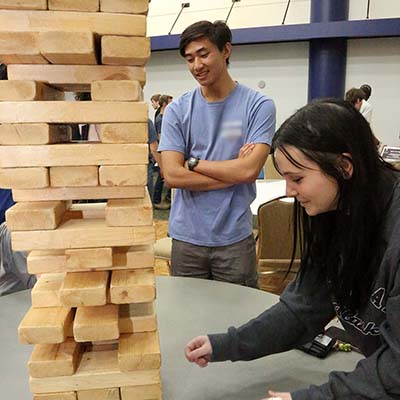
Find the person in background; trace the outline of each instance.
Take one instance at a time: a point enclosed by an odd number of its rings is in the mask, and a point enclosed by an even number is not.
[[[359,111],[360,111],[362,104],[362,102],[366,97],[365,93],[360,89],[356,88],[352,88],[346,92],[345,96],[345,100],[349,102]]]
[[[173,100],[173,96],[169,95],[167,95],[168,100],[168,104],[170,104]]]
[[[255,287],[259,286],[256,264],[255,242],[252,231],[253,221],[250,206],[256,195],[255,181],[267,158],[275,128],[275,107],[273,101],[260,93],[233,80],[228,71],[229,58],[232,50],[232,36],[229,27],[223,22],[200,21],[186,28],[180,39],[180,53],[185,59],[189,70],[200,86],[176,99],[166,109],[163,118],[160,145],[164,178],[169,187],[176,188],[169,221],[169,233],[172,238],[171,275],[212,279]]]
[[[11,247],[11,236],[9,231],[8,231],[6,222],[3,222],[0,226],[0,296],[7,295],[19,291],[32,288],[36,282],[36,278],[34,275],[30,275],[27,271],[27,258],[25,252],[13,251]]]
[[[372,117],[372,113],[373,109],[371,104],[368,101],[371,95],[372,91],[372,90],[371,86],[367,84],[363,84],[360,88],[364,93],[366,97],[363,99],[362,104],[360,110],[361,113],[368,122],[371,123]]]
[[[153,122],[148,118],[148,135],[149,153],[148,170],[148,174],[147,185],[150,197],[153,202],[153,174],[155,162],[160,166],[161,157],[158,151],[158,139],[156,131]]]
[[[204,368],[209,361],[250,360],[293,349],[312,340],[334,317],[338,317],[351,341],[365,356],[352,372],[331,372],[327,383],[291,392],[276,393],[270,391],[268,395],[286,400],[381,399],[398,399],[400,392],[400,174],[379,156],[370,126],[357,110],[347,102],[336,99],[326,99],[313,102],[298,111],[279,127],[272,144],[274,163],[286,182],[286,195],[295,198],[296,221],[301,222],[301,263],[298,275],[282,294],[278,303],[239,328],[232,327],[225,333],[198,337],[189,342],[185,349],[186,358]],[[298,228],[295,223],[293,233],[295,239]]]
[[[156,119],[160,111],[160,107],[159,102],[161,95],[162,94],[155,94],[151,96],[150,101],[151,99],[151,104],[153,108],[155,110],[154,121],[154,125],[156,121]]]

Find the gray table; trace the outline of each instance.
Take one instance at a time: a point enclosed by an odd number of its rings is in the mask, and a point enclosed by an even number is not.
[[[329,370],[352,370],[361,356],[355,353],[334,353],[323,361],[296,350],[263,358],[252,362],[230,362],[210,364],[207,368],[203,369],[187,362],[183,354],[183,348],[188,341],[199,334],[218,332],[224,332],[228,326],[244,323],[277,301],[277,297],[262,291],[224,283],[186,278],[157,277],[157,308],[162,357],[163,400],[228,400],[261,399],[268,389],[286,391],[306,387],[311,383],[320,384],[326,381]],[[30,305],[30,291],[25,291],[0,298],[0,382],[1,398],[9,400],[26,400],[32,398],[28,386],[27,363],[31,350],[30,346],[19,345],[17,337],[17,326]]]

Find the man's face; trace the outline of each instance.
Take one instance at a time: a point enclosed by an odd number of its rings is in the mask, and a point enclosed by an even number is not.
[[[360,111],[361,109],[362,103],[362,99],[357,99],[355,105],[354,105],[357,110]]]
[[[153,99],[152,98],[151,103],[153,108],[156,109],[159,107],[159,102]]]
[[[227,42],[225,49],[221,52],[216,45],[215,45],[209,40],[205,38],[200,38],[191,42],[186,46],[185,53],[185,57],[189,70],[200,85],[205,87],[214,85],[222,75],[226,72],[227,68],[226,60],[229,58],[231,51],[231,44]]]

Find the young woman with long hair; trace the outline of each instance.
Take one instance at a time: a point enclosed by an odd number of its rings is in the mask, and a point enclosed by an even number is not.
[[[400,399],[400,174],[379,156],[369,124],[351,104],[341,100],[323,99],[305,106],[284,122],[277,132],[272,143],[274,164],[286,181],[287,195],[295,198],[296,231],[300,225],[301,263],[300,270],[295,280],[289,284],[276,305],[239,328],[230,327],[227,333],[196,337],[185,348],[186,358],[204,368],[209,361],[238,360],[249,360],[292,349],[311,340],[322,331],[328,322],[337,315],[351,340],[366,356],[351,373],[337,372],[330,374],[327,384],[287,393],[269,392],[269,396],[279,397],[284,400],[359,399]]]

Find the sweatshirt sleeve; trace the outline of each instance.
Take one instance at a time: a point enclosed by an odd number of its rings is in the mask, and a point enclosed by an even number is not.
[[[386,319],[380,327],[382,345],[370,356],[360,361],[353,372],[332,372],[327,383],[321,386],[312,386],[308,389],[293,392],[292,395],[293,400],[387,400],[400,399],[400,272],[398,272],[397,274],[394,293],[388,299],[386,306]],[[396,270],[400,271],[400,265],[399,263]]]
[[[220,361],[229,360],[233,361],[244,360],[250,360],[262,357],[266,355],[287,351],[314,338],[321,331],[334,315],[334,310],[330,301],[328,289],[311,270],[304,274],[300,273],[294,282],[290,283],[282,295],[278,303],[247,323],[238,328],[230,327],[228,333],[209,335],[213,350],[212,361]]]

